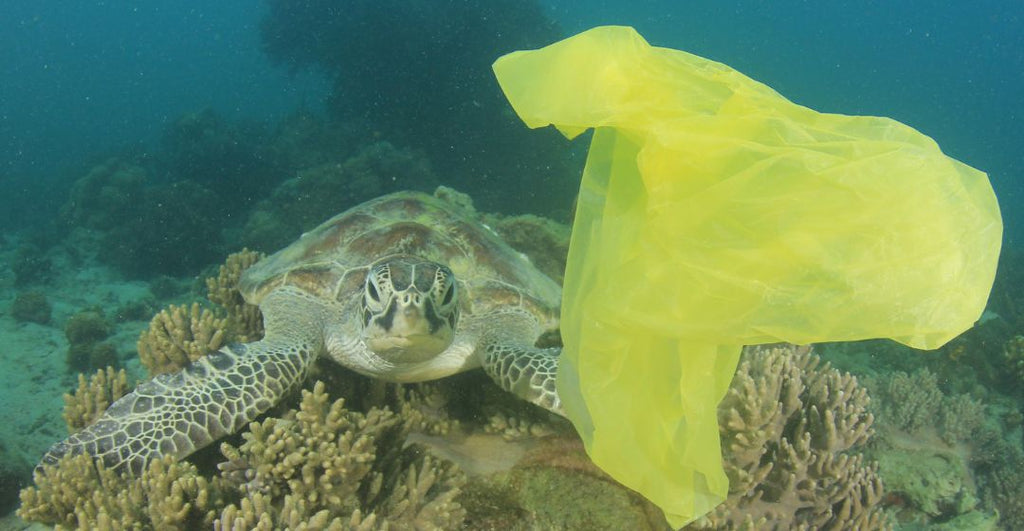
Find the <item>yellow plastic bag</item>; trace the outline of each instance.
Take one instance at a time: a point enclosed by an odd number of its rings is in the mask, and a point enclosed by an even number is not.
[[[582,181],[565,280],[562,315],[563,355],[557,387],[592,459],[615,478],[662,506],[672,526],[679,527],[710,510],[727,496],[728,483],[721,466],[716,409],[733,375],[741,345],[782,341],[797,343],[888,337],[918,348],[936,348],[971,326],[983,310],[994,276],[1002,229],[997,203],[985,174],[943,155],[932,139],[891,119],[823,114],[795,104],[727,66],[680,51],[649,46],[631,27],[599,27],[539,50],[511,53],[493,64],[498,81],[517,113],[531,128],[553,124],[569,137],[596,127]]]

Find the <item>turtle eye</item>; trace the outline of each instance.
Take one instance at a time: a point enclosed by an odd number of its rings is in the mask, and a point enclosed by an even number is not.
[[[443,298],[442,305],[445,306],[449,305],[453,299],[455,290],[455,283],[449,285],[445,294]]]
[[[380,303],[380,298],[379,293],[373,281],[368,281],[366,284],[366,292],[368,297],[374,301]]]

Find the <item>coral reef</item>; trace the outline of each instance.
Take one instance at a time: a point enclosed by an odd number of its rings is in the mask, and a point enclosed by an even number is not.
[[[635,492],[623,487],[594,465],[584,452],[582,442],[574,435],[562,434],[538,439],[509,471],[471,477],[465,488],[466,492],[459,500],[467,509],[466,529],[530,530],[535,529],[625,529],[641,531],[670,529],[662,512]],[[502,448],[495,448],[493,452],[501,452]]]
[[[225,343],[226,320],[215,316],[213,312],[196,303],[189,306],[171,306],[157,314],[152,320],[148,329],[142,332],[137,344],[140,360],[150,376],[181,370],[188,363],[217,350]]]
[[[80,455],[37,470],[35,487],[23,490],[21,516],[48,524],[84,528],[174,528],[212,525],[219,529],[348,529],[501,528],[592,528],[665,529],[664,518],[653,505],[612,480],[590,462],[567,422],[499,390],[483,373],[467,373],[429,384],[399,385],[374,381],[325,362],[313,371],[319,381],[297,399],[293,396],[219,449],[226,460],[215,470],[206,464],[216,457],[212,448],[182,464],[155,460],[139,478],[121,477]],[[748,350],[720,414],[727,469],[734,486],[726,503],[694,527],[731,529],[745,525],[882,528],[886,525],[879,512],[881,485],[874,468],[853,452],[871,436],[872,416],[866,410],[867,396],[854,378],[829,368],[806,350],[781,348]],[[237,289],[239,275],[261,256],[247,250],[228,257],[215,276],[206,280],[209,300],[224,310],[212,311],[197,304],[170,307],[155,318],[139,340],[140,354],[152,375],[179,366],[235,336],[255,339],[261,335],[259,310],[243,301]],[[80,379],[77,393],[66,396],[65,418],[71,431],[85,425],[127,389],[125,373],[110,369]],[[472,213],[472,202],[453,191],[439,190]],[[75,325],[76,336],[99,338],[89,327]],[[975,404],[962,400],[949,410],[970,411]],[[338,389],[343,397],[331,402],[326,389]],[[491,217],[491,224],[499,225],[503,218]]]
[[[109,343],[103,342],[111,333],[111,326],[100,310],[85,310],[72,315],[65,324],[64,331],[69,344],[66,356],[66,361],[70,371],[79,372],[92,370],[118,364],[118,357],[115,347]]]
[[[11,314],[17,322],[31,322],[39,324],[45,324],[49,323],[51,316],[52,308],[45,294],[40,291],[20,292],[16,297],[11,306]]]
[[[232,529],[263,521],[272,528],[288,527],[317,516],[325,521],[329,515],[347,522],[372,526],[385,522],[396,529],[455,528],[461,523],[465,511],[454,501],[464,480],[462,474],[451,465],[430,459],[418,459],[413,447],[402,450],[405,432],[399,417],[387,410],[373,409],[364,414],[346,410],[342,398],[330,404],[321,381],[310,391],[305,391],[298,411],[283,417],[252,423],[241,447],[222,444],[222,452],[229,460],[221,467],[226,477],[233,479],[254,508],[262,506],[269,510],[262,512],[246,511],[245,504],[226,507],[220,520],[223,528]]]
[[[7,514],[14,509],[18,499],[18,491],[31,480],[31,466],[20,462],[12,456],[3,441],[0,441],[0,514]]]
[[[214,508],[222,503],[220,480],[209,481],[200,475],[195,466],[185,462],[176,463],[170,458],[156,460],[137,478],[126,477],[105,468],[101,461],[94,462],[89,455],[64,456],[56,466],[47,465],[35,473],[35,486],[22,490],[18,514],[22,519],[68,528],[98,530],[137,529],[197,529],[211,526],[216,514]]]
[[[330,123],[320,116],[305,110],[298,110],[282,119],[277,125],[270,143],[267,148],[286,170],[283,175],[293,174],[296,169],[312,168],[345,157],[351,149],[365,142],[364,136],[352,130],[348,123]]]
[[[1010,370],[1013,374],[1024,381],[1024,335],[1016,335],[1005,342],[1003,349],[1003,354]]]
[[[101,341],[107,338],[111,332],[111,327],[100,310],[85,310],[74,314],[69,318],[65,324],[64,331],[69,344],[89,343],[93,343]]]
[[[866,392],[851,375],[841,373],[824,364],[806,348],[778,347],[747,349],[728,393],[719,409],[723,456],[730,482],[729,498],[708,515],[693,524],[694,529],[791,529],[795,528],[878,529],[887,526],[880,505],[884,489],[873,465],[867,465],[863,457],[850,451],[864,444],[872,433],[873,416],[866,409],[869,400]]]
[[[143,196],[143,191],[148,182],[146,170],[131,162],[115,158],[111,158],[95,166],[84,176],[75,181],[71,188],[68,200],[61,208],[61,218],[69,226],[100,230],[109,230],[121,224],[127,219],[140,212],[137,207]]]
[[[85,455],[63,457],[57,465],[44,465],[35,473],[35,486],[22,490],[19,515],[27,520],[82,529],[169,528],[189,529],[213,525],[218,529],[318,529],[331,528],[456,529],[466,515],[456,498],[465,479],[455,465],[424,456],[417,447],[404,445],[407,429],[399,416],[386,409],[372,409],[366,414],[346,410],[342,398],[331,403],[320,381],[309,391],[304,391],[298,410],[252,423],[239,448],[223,443],[222,452],[228,460],[220,465],[220,474],[208,479],[194,465],[163,459],[153,461],[138,478],[119,475]]]
[[[272,252],[293,241],[297,236],[350,207],[391,190],[403,189],[428,191],[438,183],[425,158],[416,152],[396,148],[387,142],[378,142],[365,147],[342,163],[328,163],[299,171],[295,177],[280,184],[267,200],[260,202],[251,214],[243,232],[242,239],[247,246]]]
[[[867,453],[879,461],[879,472],[886,484],[889,495],[897,509],[897,518],[903,522],[931,522],[965,518],[972,513],[989,511],[992,503],[983,503],[975,481],[981,460],[1002,459],[1002,457],[981,457],[979,442],[1001,440],[1001,433],[987,423],[985,404],[968,394],[949,394],[940,389],[936,375],[926,368],[910,373],[898,372],[868,381],[880,405],[872,407],[878,412],[877,435]]]
[[[1006,246],[1001,250],[997,272],[994,283],[989,308],[1010,326],[1011,335],[1024,335],[1024,251],[1012,246]]]
[[[207,296],[208,300],[224,309],[227,315],[225,320],[226,336],[233,341],[244,343],[259,340],[263,335],[263,318],[258,306],[246,303],[238,289],[238,282],[243,272],[266,255],[247,249],[228,255],[224,263],[218,269],[218,276],[206,278]]]
[[[998,510],[1000,523],[1004,528],[1009,530],[1024,529],[1024,476],[1021,472],[1024,468],[1024,452],[1018,447],[997,443],[1000,455],[994,466],[985,468],[979,480],[981,490],[984,498],[990,499],[994,508]]]
[[[119,372],[109,366],[105,369],[100,369],[87,380],[85,374],[79,373],[78,378],[79,385],[74,394],[65,393],[63,398],[65,405],[63,415],[69,433],[73,433],[91,424],[115,401],[129,392],[129,388],[126,372],[122,368]]]
[[[896,372],[889,376],[883,390],[877,393],[880,398],[879,423],[884,426],[883,435],[894,432],[902,432],[920,439],[926,437],[938,438],[950,446],[969,440],[985,422],[985,409],[983,403],[967,394],[948,395],[939,388],[936,376],[925,367],[911,374]]]
[[[890,378],[886,389],[884,405],[882,413],[891,423],[899,429],[914,433],[923,428],[931,425],[938,413],[943,396],[942,392],[938,389],[936,376],[927,369],[921,369],[911,374],[900,372],[894,373]]]

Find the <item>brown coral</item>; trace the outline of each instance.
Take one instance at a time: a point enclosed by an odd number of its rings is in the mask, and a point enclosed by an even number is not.
[[[217,317],[210,311],[194,303],[190,306],[178,306],[172,305],[155,316],[151,321],[149,328],[142,332],[137,343],[140,360],[151,376],[180,370],[188,363],[219,349],[225,342],[226,319]]]
[[[868,396],[853,376],[840,373],[824,364],[806,348],[780,347],[747,349],[728,393],[719,410],[724,459],[730,482],[730,494],[727,501],[692,526],[698,529],[770,529],[821,528],[878,529],[887,526],[877,505],[882,496],[882,485],[874,466],[865,465],[862,456],[845,453],[865,442],[871,434],[872,416],[867,410]]]
[[[449,528],[457,527],[465,513],[454,500],[464,480],[461,472],[449,463],[419,458],[411,448],[403,449],[406,432],[400,418],[386,409],[373,409],[364,414],[345,409],[343,400],[329,401],[322,382],[317,382],[312,391],[304,391],[299,410],[285,416],[252,423],[241,447],[222,444],[222,453],[230,460],[221,466],[224,476],[235,483],[247,499],[224,509],[218,524],[224,529],[265,525],[294,528],[298,523],[315,520],[325,526],[341,524],[340,518],[355,525],[385,521],[394,529]]]
[[[123,369],[117,371],[112,367],[108,367],[104,370],[99,370],[88,381],[83,373],[78,375],[79,386],[73,395],[65,393],[63,398],[65,404],[63,416],[70,434],[91,424],[115,401],[126,394],[129,390],[126,373]]]
[[[887,398],[882,413],[888,423],[910,433],[915,433],[924,428],[932,426],[938,413],[943,396],[937,385],[936,375],[927,369],[923,368],[911,374],[899,372],[893,374],[886,387],[885,394]]]
[[[243,343],[259,340],[263,335],[263,321],[261,312],[257,306],[246,303],[238,289],[238,282],[243,272],[264,257],[264,254],[247,249],[228,255],[224,264],[220,266],[217,277],[206,278],[209,300],[223,308],[227,313],[226,331],[231,340]]]
[[[35,486],[23,489],[18,516],[26,520],[40,522],[64,528],[100,530],[135,529],[193,529],[210,526],[216,514],[213,508],[223,503],[220,497],[223,491],[220,480],[209,481],[201,476],[194,465],[187,463],[176,463],[170,458],[154,460],[138,478],[128,478],[104,467],[102,462],[94,462],[89,455],[64,456],[57,465],[45,465],[35,475]]]

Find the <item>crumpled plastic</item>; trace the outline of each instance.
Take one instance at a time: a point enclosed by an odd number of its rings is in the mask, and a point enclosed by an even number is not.
[[[662,507],[671,526],[680,527],[714,508],[729,492],[722,465],[716,411],[734,373],[742,345],[775,342],[805,343],[885,337],[922,349],[935,349],[971,326],[982,313],[992,284],[1001,243],[1002,221],[987,175],[944,155],[932,139],[892,119],[820,113],[792,103],[770,88],[722,64],[680,51],[651,46],[630,27],[598,27],[538,50],[515,52],[500,58],[492,68],[514,110],[529,127],[555,126],[570,138],[595,127],[580,189],[564,286],[562,314],[563,351],[557,384],[559,394],[593,461],[615,478]]]

